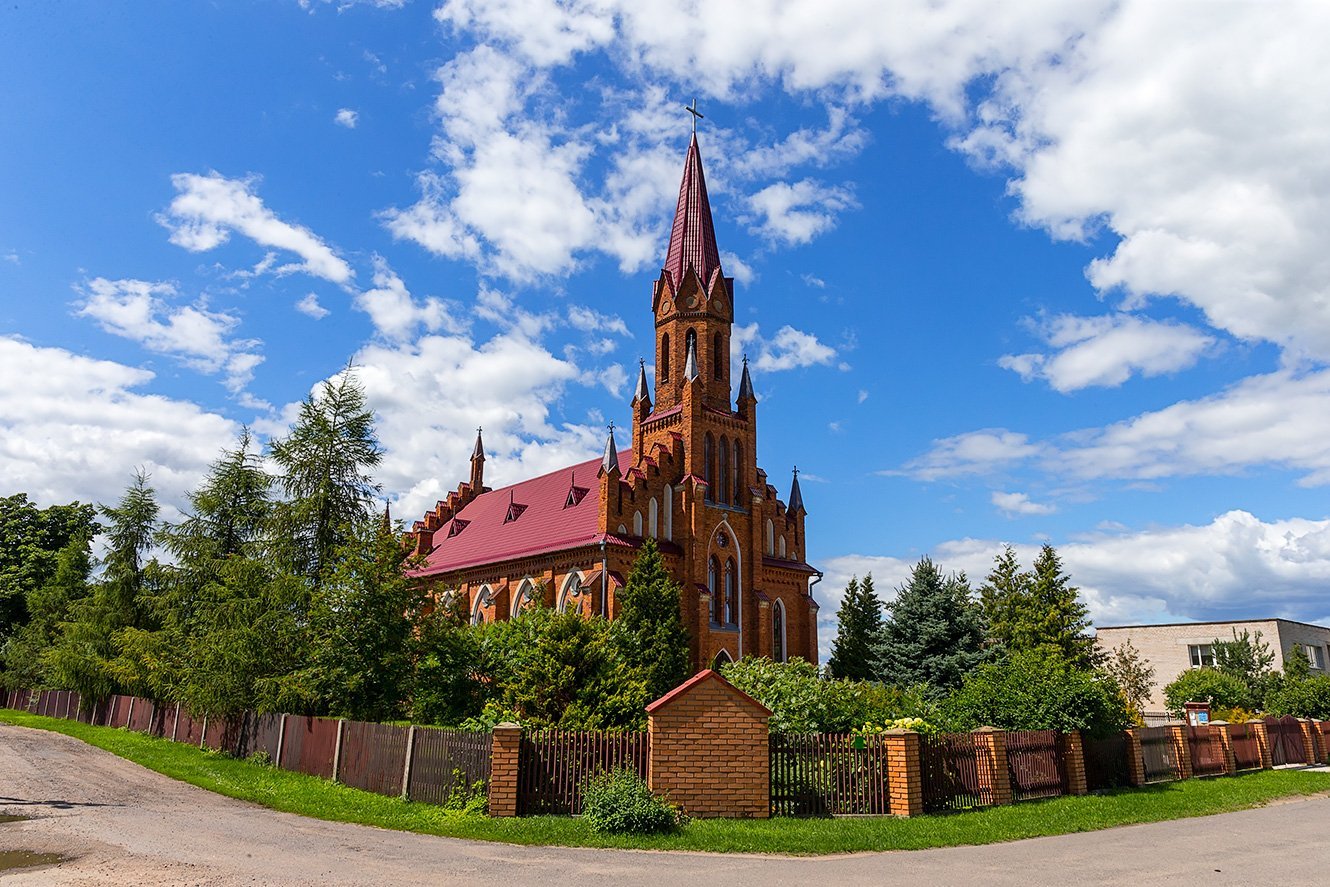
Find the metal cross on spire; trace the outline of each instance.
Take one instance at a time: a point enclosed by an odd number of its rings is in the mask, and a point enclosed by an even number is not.
[[[696,110],[696,99],[693,98],[691,105],[684,105],[685,109],[692,115],[692,132],[696,134],[696,127],[698,119],[704,119],[704,115]]]

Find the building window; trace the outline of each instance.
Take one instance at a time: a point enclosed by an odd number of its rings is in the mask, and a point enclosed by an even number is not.
[[[772,520],[768,519],[766,523],[765,548],[765,553],[769,556],[774,555],[774,525]]]
[[[1311,668],[1319,670],[1325,670],[1325,653],[1323,648],[1318,645],[1296,645],[1307,658]]]
[[[786,558],[786,542],[783,535],[779,538],[778,547],[779,557],[783,559]]]
[[[658,538],[658,503],[655,497],[652,497],[649,502],[648,509],[648,533],[653,538]]]
[[[772,658],[777,662],[783,662],[787,660],[786,641],[785,612],[783,602],[777,599],[772,608]]]
[[[723,600],[718,588],[720,568],[717,560],[714,556],[709,558],[708,565],[707,586],[712,599],[712,608],[711,619],[713,623],[721,623]]]
[[[715,456],[714,451],[714,439],[708,432],[704,439],[704,480],[707,485],[704,498],[709,501],[714,499],[714,489],[713,485]]]
[[[664,489],[663,505],[664,515],[664,538],[668,541],[672,541],[672,486],[666,485]]]
[[[582,578],[580,574],[574,573],[568,576],[564,583],[558,606],[559,611],[565,613],[580,613],[583,609],[582,604],[586,591],[582,586]]]
[[[633,517],[633,534],[638,537],[642,537],[643,533],[643,521],[641,511],[635,511]]]
[[[486,615],[485,610],[492,605],[494,597],[493,593],[489,586],[482,586],[476,595],[472,613],[471,623],[474,625],[482,625],[486,620]]]
[[[662,381],[668,382],[670,374],[670,338],[668,332],[662,335],[660,350],[660,377]]]
[[[1215,667],[1215,660],[1211,644],[1203,644],[1201,645],[1189,645],[1189,651],[1191,666],[1195,668],[1207,667],[1211,668]]]
[[[724,582],[724,624],[730,626],[737,625],[737,573],[734,560],[729,559],[726,564]]]
[[[721,435],[721,470],[716,472],[716,483],[719,488],[720,496],[716,497],[717,501],[726,505],[730,504],[730,441]]]
[[[536,588],[535,583],[528,577],[522,581],[514,598],[511,605],[511,616],[515,617],[534,603]]]

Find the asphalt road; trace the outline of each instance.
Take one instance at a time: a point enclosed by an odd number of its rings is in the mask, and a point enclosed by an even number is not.
[[[0,849],[62,853],[70,859],[59,866],[0,873],[4,887],[24,885],[189,884],[225,885],[480,884],[502,887],[558,883],[580,887],[685,884],[691,887],[739,885],[824,885],[902,883],[911,885],[1152,884],[1309,884],[1322,882],[1330,868],[1330,797],[1301,800],[1238,813],[982,847],[808,858],[519,847],[393,832],[278,813],[180,783],[63,735],[0,724],[0,814],[21,814],[32,820],[0,824]]]

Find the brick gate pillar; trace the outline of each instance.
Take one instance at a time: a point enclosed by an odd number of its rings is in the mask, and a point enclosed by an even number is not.
[[[1146,783],[1146,777],[1141,740],[1137,727],[1126,731],[1129,778],[1130,785],[1139,787]]]
[[[649,739],[648,783],[654,793],[662,795],[693,817],[766,818],[770,815],[770,755],[768,722],[772,712],[708,668],[647,706]]]
[[[1229,724],[1223,724],[1213,725],[1209,728],[1213,731],[1217,731],[1220,738],[1224,756],[1225,766],[1225,772],[1230,775],[1234,774],[1237,770],[1235,756],[1232,748],[1231,737],[1229,730]]]
[[[1168,727],[1178,763],[1178,778],[1183,780],[1192,778],[1194,774],[1191,756],[1190,745],[1186,727],[1182,725],[1172,725]]]
[[[492,734],[491,766],[488,793],[488,814],[495,817],[517,816],[518,812],[518,777],[522,730],[518,724],[505,722],[494,726]]]
[[[1299,722],[1305,754],[1305,758],[1308,765],[1319,763],[1318,746],[1317,737],[1315,731],[1316,727],[1313,721],[1300,717]]]
[[[1066,790],[1068,795],[1088,795],[1088,788],[1085,768],[1084,749],[1082,736],[1079,731],[1071,731],[1061,736],[1066,777]]]
[[[976,744],[980,750],[979,775],[981,784],[989,788],[993,805],[1008,805],[1013,803],[1014,798],[1010,781],[1006,749],[1006,732],[992,727],[982,727],[974,732]]]
[[[917,732],[903,729],[892,729],[885,733],[883,739],[887,756],[889,807],[891,814],[903,817],[917,816],[924,813],[922,773],[921,736]]]
[[[1273,767],[1269,735],[1266,723],[1259,721],[1248,722],[1255,734],[1260,754],[1262,769],[1269,769]]]

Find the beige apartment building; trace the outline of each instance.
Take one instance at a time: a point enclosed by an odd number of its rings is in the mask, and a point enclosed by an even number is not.
[[[1314,674],[1328,674],[1327,666],[1330,661],[1330,627],[1282,619],[1248,620],[1098,627],[1096,637],[1099,647],[1107,652],[1128,640],[1155,669],[1155,685],[1146,707],[1147,711],[1162,711],[1166,708],[1162,689],[1186,669],[1213,665],[1212,643],[1216,639],[1232,639],[1235,630],[1240,636],[1244,630],[1255,637],[1258,633],[1275,654],[1274,669],[1281,669],[1287,656],[1297,653],[1307,657]]]

